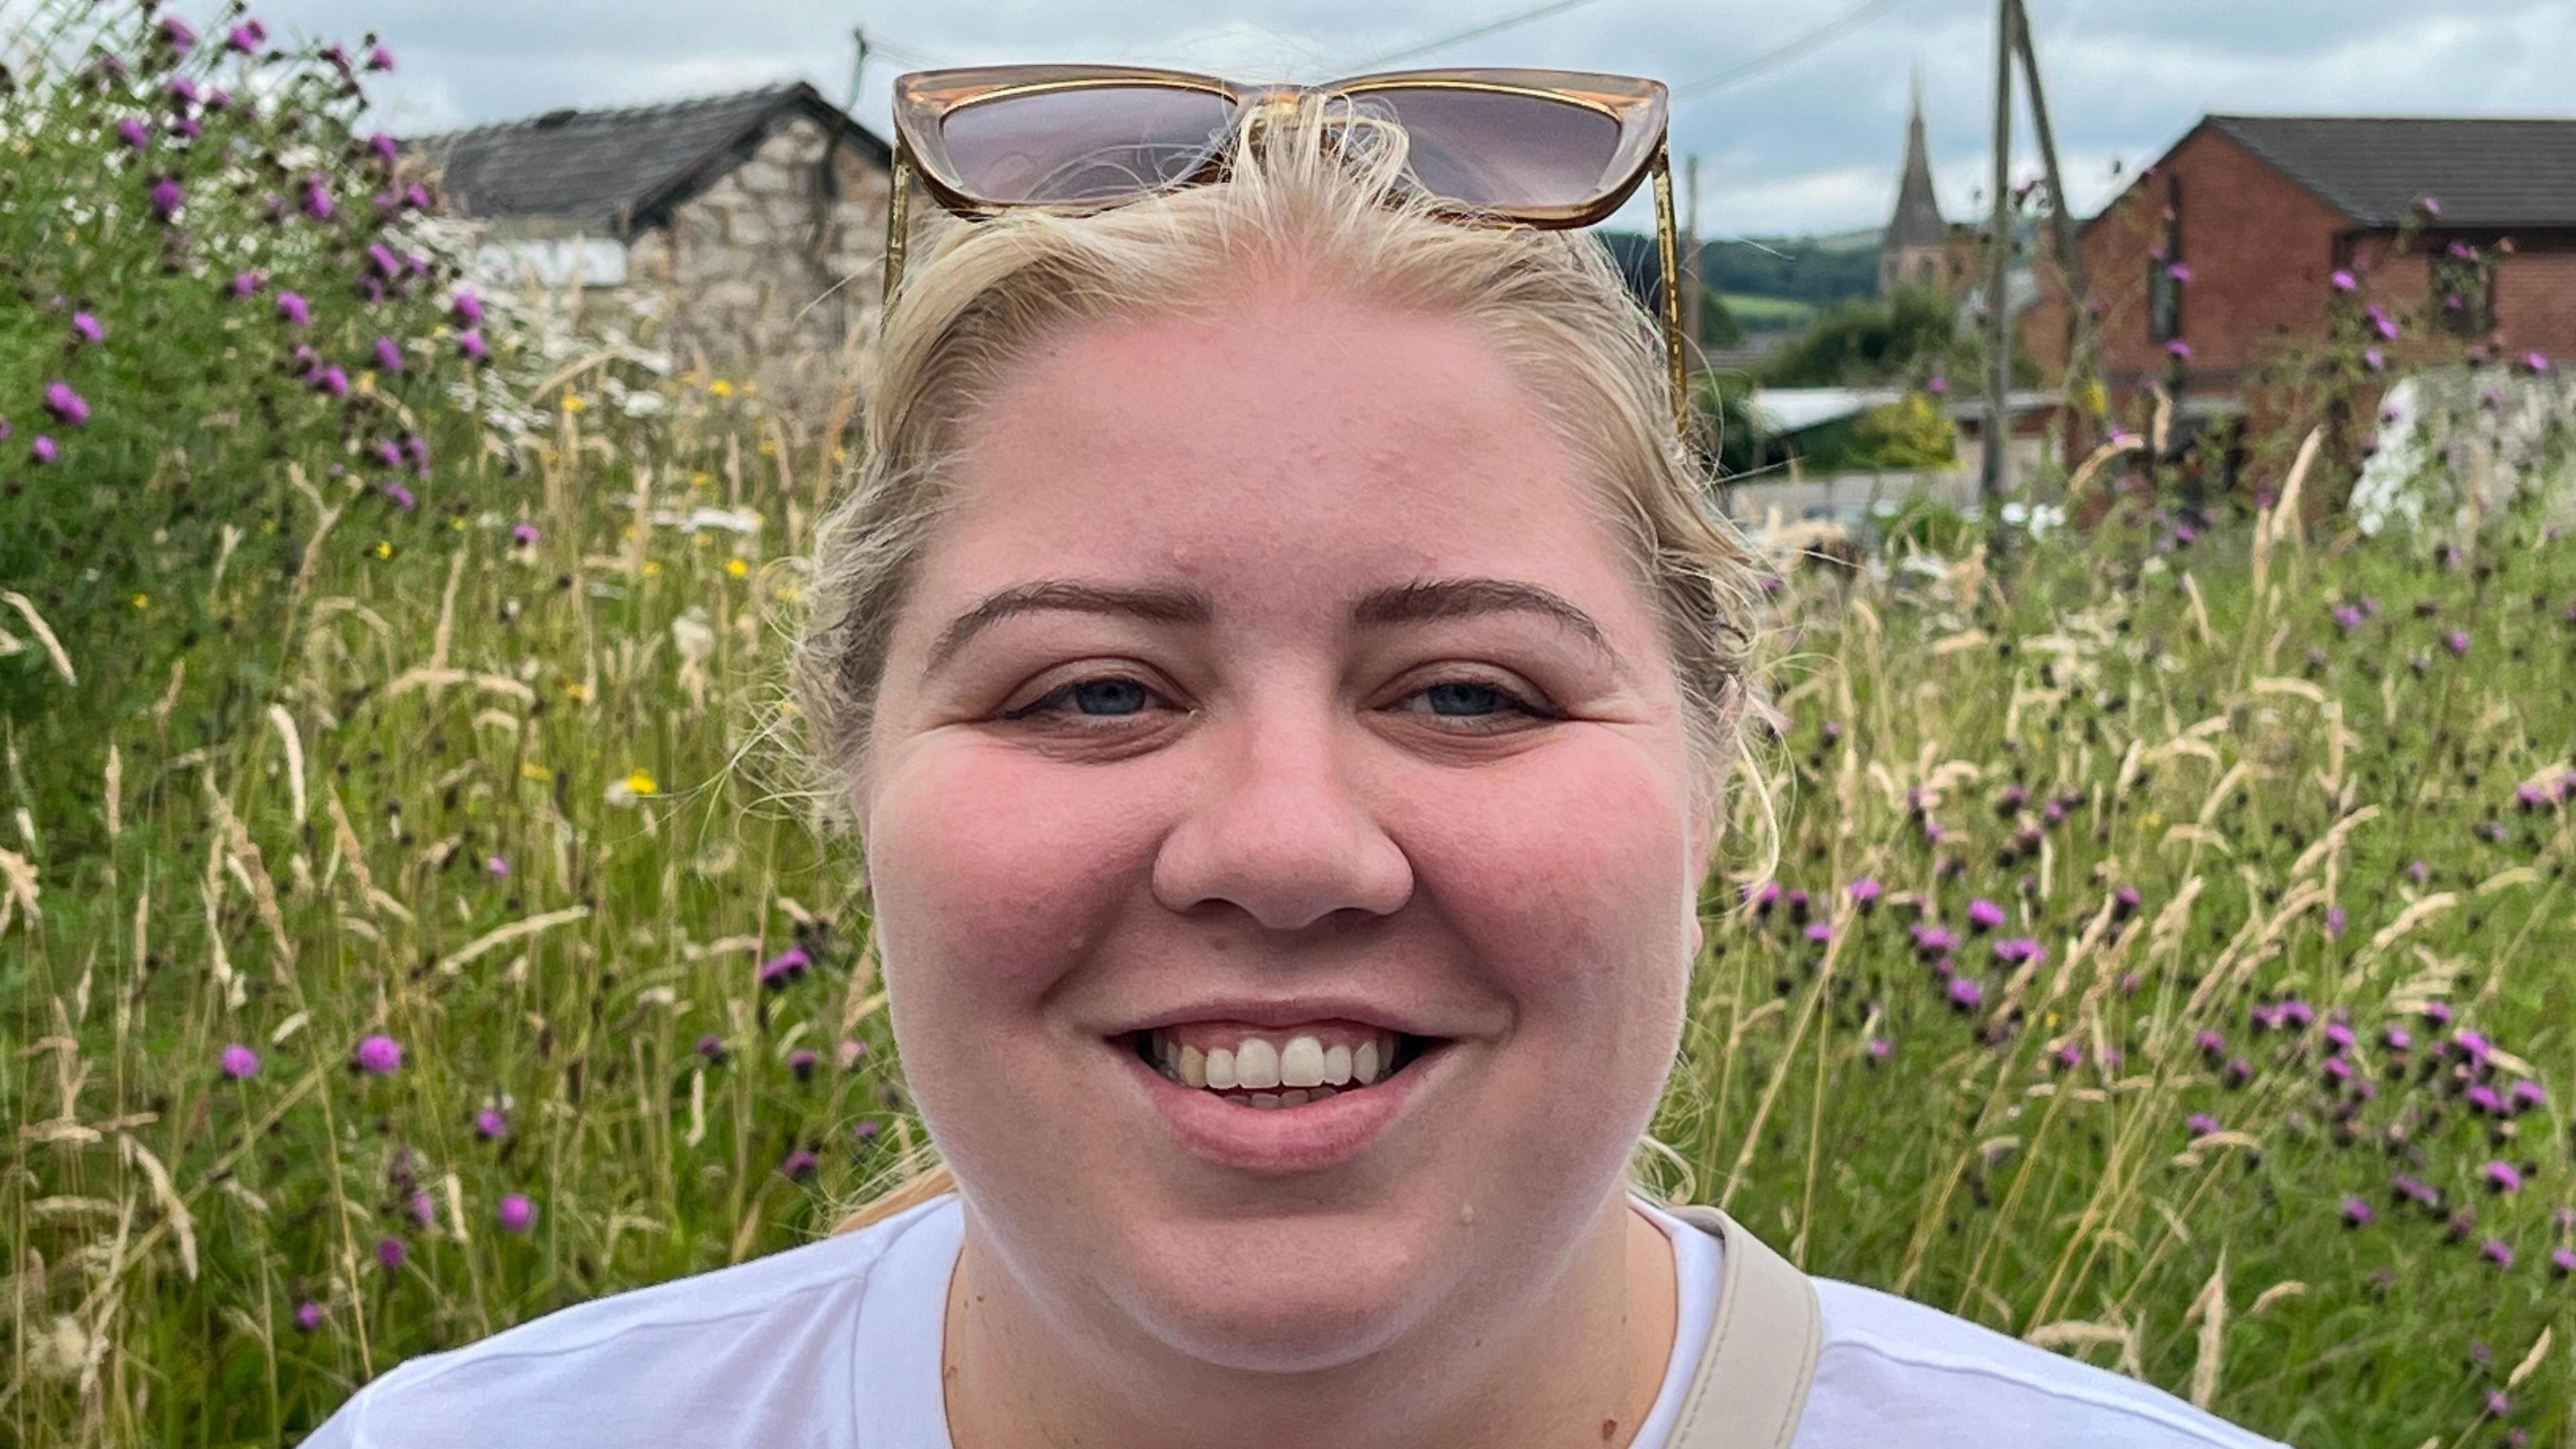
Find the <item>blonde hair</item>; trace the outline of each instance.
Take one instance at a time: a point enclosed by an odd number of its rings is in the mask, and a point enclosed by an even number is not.
[[[1308,96],[1285,118],[1248,118],[1221,178],[1084,215],[1019,211],[972,223],[934,216],[877,340],[866,422],[870,447],[850,490],[818,526],[808,596],[813,608],[792,662],[824,827],[853,826],[891,628],[922,550],[942,512],[942,473],[959,446],[960,425],[1032,347],[1055,331],[1095,318],[1166,314],[1207,304],[1228,281],[1290,269],[1354,297],[1467,320],[1525,377],[1577,454],[1603,481],[1603,498],[1662,614],[1693,748],[1697,818],[1707,818],[1741,749],[1759,582],[1751,554],[1711,506],[1703,475],[1675,430],[1658,332],[1594,237],[1450,217],[1406,182],[1404,133],[1329,98]],[[946,1167],[924,1159],[899,1165],[900,1182],[837,1225],[835,1232],[861,1227],[952,1187]]]

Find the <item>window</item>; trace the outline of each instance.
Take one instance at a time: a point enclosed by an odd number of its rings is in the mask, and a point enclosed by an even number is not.
[[[2191,275],[2183,257],[2181,178],[2169,172],[2165,178],[2164,234],[2162,244],[2150,252],[2147,285],[2147,312],[2152,341],[2161,344],[2173,342],[2183,336],[2183,290]]]
[[[2494,287],[2495,271],[2492,257],[2463,242],[2453,241],[2430,257],[2430,304],[2437,329],[2458,337],[2481,337],[2495,329]]]

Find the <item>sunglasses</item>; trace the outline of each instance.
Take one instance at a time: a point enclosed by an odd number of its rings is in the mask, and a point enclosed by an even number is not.
[[[908,182],[916,177],[933,201],[970,220],[1029,206],[1071,212],[1097,210],[1217,178],[1246,113],[1284,113],[1303,95],[1319,93],[1349,102],[1355,114],[1393,123],[1408,137],[1406,184],[1459,222],[1567,229],[1593,225],[1614,213],[1651,172],[1657,205],[1663,324],[1677,431],[1690,435],[1666,121],[1669,91],[1652,79],[1568,71],[1484,68],[1376,73],[1312,86],[1252,86],[1187,72],[1091,65],[1021,65],[908,72],[895,81],[893,182],[888,217],[884,301],[894,300],[906,259]]]

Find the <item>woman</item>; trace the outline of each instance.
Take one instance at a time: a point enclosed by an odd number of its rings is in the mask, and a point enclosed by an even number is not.
[[[1401,184],[1401,145],[1359,145],[1313,101],[1240,135],[1226,176],[1078,218],[1023,212],[945,231],[888,318],[864,477],[818,536],[816,625],[800,656],[799,703],[865,854],[898,1051],[943,1167],[805,1248],[571,1309],[385,1375],[323,1428],[320,1445],[1307,1446],[2246,1446],[2260,1441],[2153,1390],[1880,1293],[1799,1276],[1730,1224],[1669,1214],[1629,1190],[1625,1170],[1675,1059],[1723,785],[1740,750],[1754,575],[1676,446],[1653,334],[1597,245],[1564,232],[1456,224]]]

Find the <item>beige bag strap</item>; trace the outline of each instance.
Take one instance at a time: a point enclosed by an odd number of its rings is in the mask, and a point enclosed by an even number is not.
[[[1821,1306],[1808,1276],[1713,1206],[1684,1206],[1667,1212],[1721,1239],[1720,1279],[1710,1333],[1667,1449],[1788,1449],[1794,1438],[1813,1377],[1821,1340]]]

